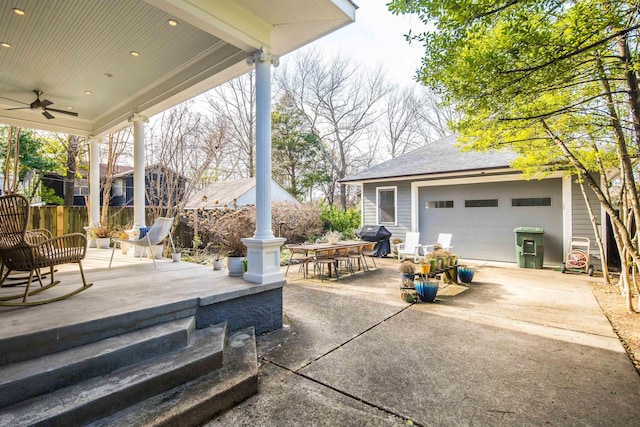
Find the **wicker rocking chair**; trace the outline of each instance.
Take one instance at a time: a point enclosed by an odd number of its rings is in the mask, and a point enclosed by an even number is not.
[[[44,304],[68,298],[81,292],[92,286],[86,282],[81,262],[86,253],[86,238],[83,234],[75,233],[53,238],[47,231],[39,230],[28,231],[30,208],[29,202],[26,197],[16,194],[0,197],[0,260],[1,264],[0,273],[0,288],[4,286],[5,281],[11,272],[16,271],[29,272],[24,293],[6,295],[0,293],[0,306],[31,306]],[[29,297],[51,288],[61,282],[54,280],[54,266],[69,263],[78,263],[83,285],[66,294],[47,299],[29,301]],[[44,285],[42,279],[41,268],[49,268],[51,283]],[[40,285],[38,289],[30,290],[35,275]]]

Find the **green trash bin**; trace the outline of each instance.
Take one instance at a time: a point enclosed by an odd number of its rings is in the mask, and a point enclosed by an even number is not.
[[[544,249],[543,239],[545,231],[544,228],[538,227],[516,227],[514,230],[515,234],[516,250],[516,258],[519,268],[543,269]]]

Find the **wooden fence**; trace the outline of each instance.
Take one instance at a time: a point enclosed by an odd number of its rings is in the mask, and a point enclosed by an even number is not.
[[[61,206],[46,206],[44,207],[31,207],[31,220],[30,229],[43,228],[49,230],[53,236],[59,236],[73,232],[85,233],[84,227],[88,226],[88,212],[86,207],[76,206],[69,207]],[[110,207],[108,214],[108,226],[110,230],[125,229],[130,228],[133,223],[133,207]],[[173,234],[176,244],[182,247],[190,247],[193,237],[193,230],[185,223],[180,222],[174,229]],[[149,211],[146,212],[148,217]]]

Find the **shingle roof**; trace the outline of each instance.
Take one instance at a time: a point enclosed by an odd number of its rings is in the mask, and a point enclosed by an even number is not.
[[[463,152],[456,146],[456,135],[452,135],[411,152],[384,162],[351,176],[344,178],[340,182],[364,181],[385,178],[395,178],[464,171],[490,169],[508,167],[513,160],[517,157],[515,153],[507,150],[484,152],[469,151]]]

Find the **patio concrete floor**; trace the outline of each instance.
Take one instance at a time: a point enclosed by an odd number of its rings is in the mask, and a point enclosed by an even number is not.
[[[501,266],[481,267],[470,286],[450,286],[440,290],[436,303],[406,304],[399,299],[397,261],[389,258],[378,261],[378,270],[330,281],[306,280],[292,268],[284,292],[285,329],[260,337],[261,375],[260,393],[209,423],[208,426],[345,426],[363,425],[484,426],[544,425],[565,426],[625,426],[637,424],[640,414],[640,379],[589,288],[587,275],[565,275],[553,270],[532,270]]]

